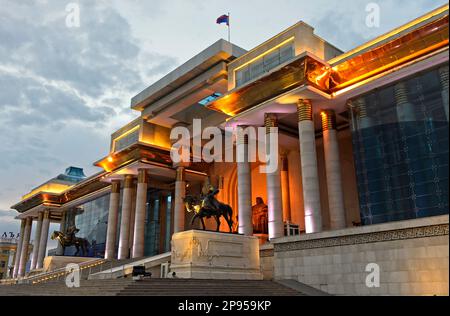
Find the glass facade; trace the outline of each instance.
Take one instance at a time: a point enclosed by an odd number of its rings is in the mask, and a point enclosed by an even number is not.
[[[169,194],[162,194],[162,191],[150,189],[147,196],[147,206],[145,228],[145,256],[153,256],[170,251],[170,243],[172,231],[172,196]]]
[[[280,65],[294,58],[295,54],[294,44],[295,43],[291,42],[276,49],[272,52],[262,57],[251,63],[245,67],[236,71],[236,87],[242,86],[244,84],[258,77]]]
[[[67,230],[68,227],[75,226],[80,230],[76,237],[84,238],[89,241],[90,245],[87,257],[97,257],[101,258],[104,257],[106,244],[106,238],[110,198],[109,194],[107,194],[89,202],[80,205],[74,208],[67,210],[65,220],[64,226]],[[64,256],[73,256],[76,251],[76,247],[70,247],[65,250]]]
[[[448,111],[448,98],[446,98],[439,70],[435,69],[420,74],[387,87],[381,88],[351,101],[352,112],[353,145],[362,223],[366,225],[440,215],[449,213],[448,190],[449,160],[449,125],[445,107]]]

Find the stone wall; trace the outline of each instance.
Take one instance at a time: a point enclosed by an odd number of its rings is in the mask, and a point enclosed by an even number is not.
[[[337,231],[283,238],[275,241],[274,250],[274,278],[279,280],[286,279],[294,279],[328,293],[338,295],[449,295],[449,215],[443,216],[355,228]],[[370,272],[366,272],[367,264],[376,263],[380,268],[380,288],[370,288],[366,286],[366,280]]]

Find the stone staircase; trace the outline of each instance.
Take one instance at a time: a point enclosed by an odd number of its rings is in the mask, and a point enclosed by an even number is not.
[[[180,297],[193,296],[199,297],[206,296],[262,297],[266,296],[303,296],[305,294],[276,282],[270,281],[228,280],[203,280],[181,279],[150,279],[139,281],[134,281],[129,278],[121,278],[123,279],[101,280],[82,280],[79,288],[68,288],[62,280],[32,285],[30,284],[22,284],[10,286],[0,286],[0,296],[176,296]]]

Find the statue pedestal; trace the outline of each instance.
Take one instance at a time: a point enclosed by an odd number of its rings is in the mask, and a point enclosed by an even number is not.
[[[171,271],[176,273],[176,277],[180,278],[201,279],[219,279],[242,280],[262,280],[262,275],[260,270],[259,247],[259,241],[257,237],[251,237],[239,235],[210,232],[192,230],[179,233],[173,235],[172,240]]]
[[[74,257],[56,256],[49,256],[51,257],[47,257],[44,259],[43,270],[44,272],[48,272],[62,268],[64,268],[69,264],[80,264],[94,260],[95,258]]]

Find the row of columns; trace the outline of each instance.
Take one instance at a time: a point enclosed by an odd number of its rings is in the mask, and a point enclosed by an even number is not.
[[[117,228],[119,227],[119,237],[117,259],[121,260],[129,258],[140,258],[145,256],[145,222],[147,206],[147,195],[149,179],[149,175],[147,169],[138,170],[136,197],[137,198],[133,199],[134,185],[135,177],[131,175],[126,175],[123,182],[122,210],[120,223],[118,222],[119,214],[120,200],[121,180],[116,180],[112,182],[110,199],[105,256],[106,259],[115,259]],[[175,185],[174,216],[174,232],[179,232],[184,230],[184,218],[185,176],[185,171],[183,167],[178,167],[177,172],[177,177]]]
[[[43,264],[46,252],[50,221],[49,214],[50,216],[49,210],[45,211],[39,212],[36,226],[32,257],[31,265],[30,269],[33,270],[43,268]],[[28,261],[29,247],[32,228],[33,218],[28,216],[26,219],[22,219],[21,224],[20,236],[17,247],[13,272],[13,278],[21,277],[25,276],[26,268],[26,264]]]
[[[322,232],[322,221],[319,177],[316,146],[316,137],[313,116],[313,107],[310,100],[302,99],[298,101],[298,122],[304,206],[306,233]],[[339,156],[339,147],[336,126],[336,117],[334,111],[328,110],[321,112],[328,195],[331,223],[331,229],[341,229],[346,227],[346,220],[342,187],[341,166]],[[285,153],[281,157],[280,167],[274,173],[267,173],[267,185],[269,228],[269,239],[284,237],[284,222],[291,222],[291,216],[288,168],[287,157]],[[253,235],[251,204],[251,172],[250,163],[246,161],[238,164],[238,190],[239,224],[239,233],[246,235]],[[267,151],[270,147],[270,135],[278,125],[277,116],[273,114],[266,114],[265,119]],[[239,149],[245,153],[245,157],[248,157],[248,139],[242,137],[238,142]]]

